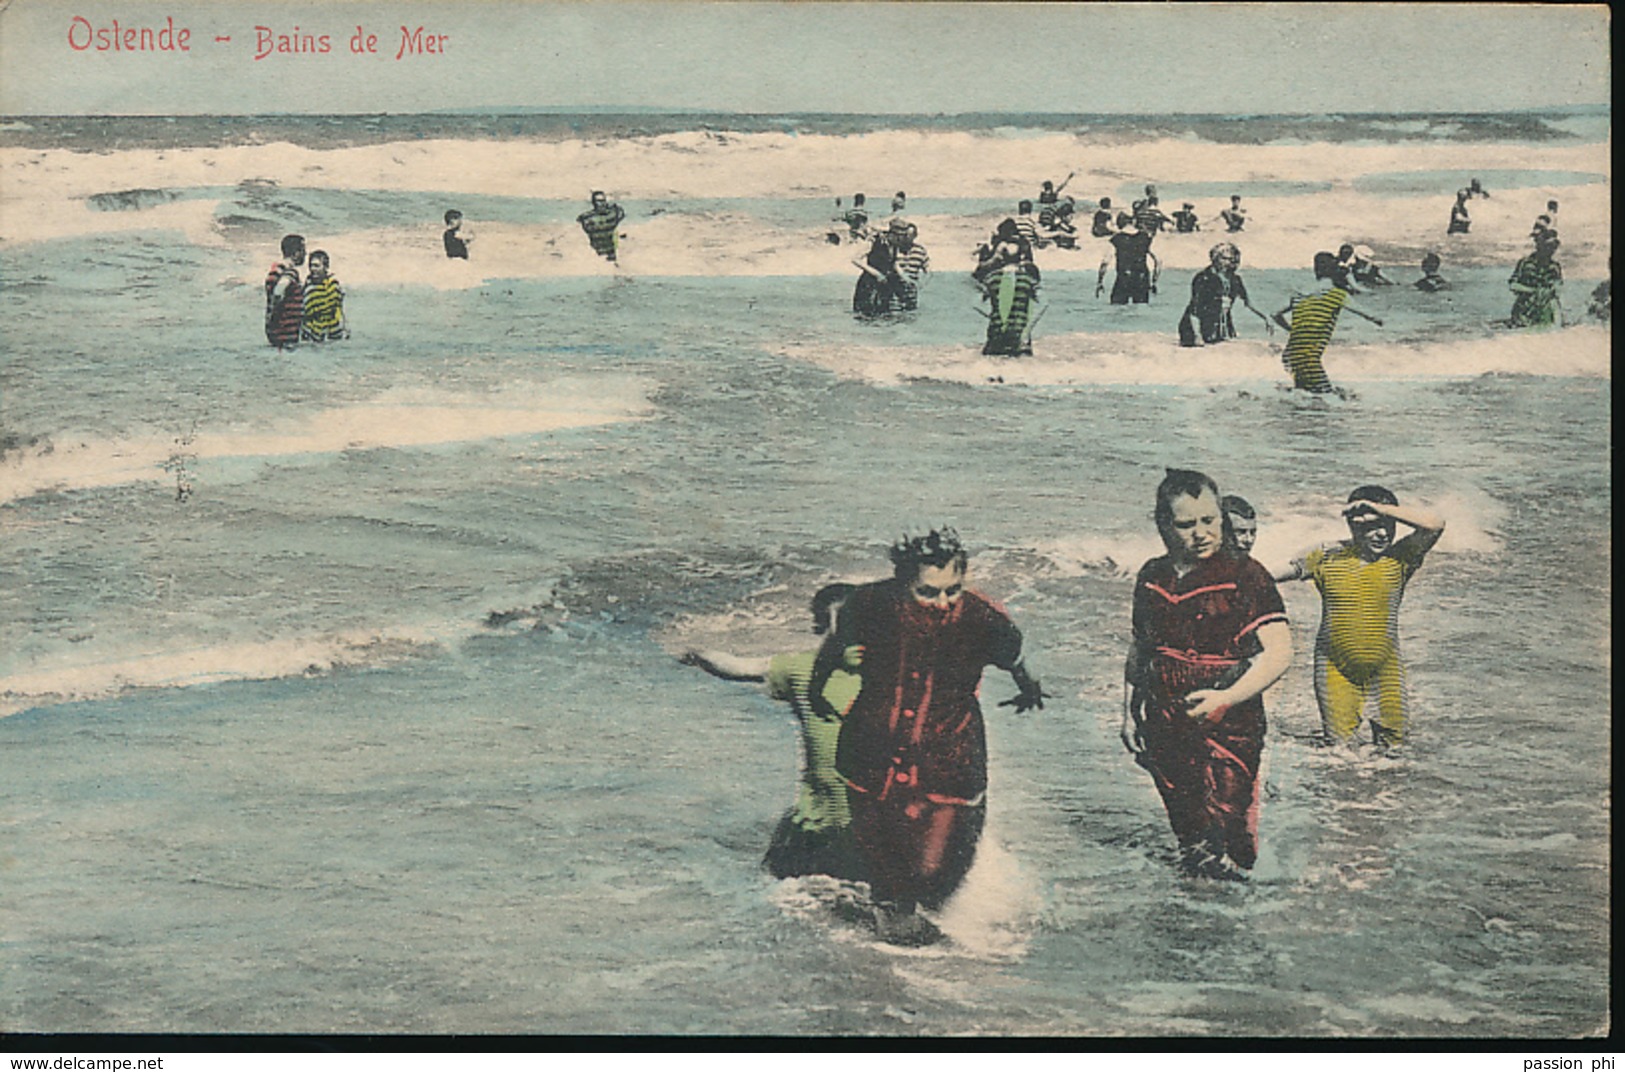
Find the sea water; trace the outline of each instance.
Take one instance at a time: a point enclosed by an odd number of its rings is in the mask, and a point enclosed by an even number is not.
[[[1556,189],[1572,218],[1606,217],[1606,150],[1581,117],[1363,121],[1340,143],[1308,121],[1016,122],[1020,137],[934,121],[724,120],[503,119],[18,121],[5,126],[0,594],[1,1027],[14,1031],[506,1032],[1564,1037],[1609,1030],[1611,401],[1607,327],[1505,333],[1507,251]],[[1116,737],[1133,570],[1160,549],[1150,517],[1152,490],[1166,465],[1197,466],[1260,508],[1259,558],[1272,566],[1339,532],[1346,490],[1376,480],[1447,517],[1447,532],[1409,588],[1401,618],[1413,700],[1413,742],[1400,756],[1318,748],[1308,654],[1320,607],[1310,586],[1283,586],[1299,657],[1270,694],[1259,864],[1247,887],[1180,879],[1160,802]],[[1008,679],[989,673],[990,820],[975,868],[940,920],[950,940],[919,952],[888,947],[837,907],[853,893],[821,879],[773,882],[757,864],[796,779],[796,730],[781,704],[677,663],[692,646],[758,655],[813,646],[805,602],[822,582],[883,576],[886,545],[907,528],[954,524],[972,550],[971,583],[1007,606],[1051,697],[1043,711],[1010,714]],[[1347,239],[1377,242],[1398,287],[1355,297],[1384,327],[1345,314],[1325,361],[1348,400],[1286,392],[1275,338],[1239,307],[1235,342],[1182,351],[1173,329],[1211,235],[1159,238],[1166,271],[1152,305],[1114,308],[1092,294],[1101,250],[1043,251],[1046,307],[1030,361],[983,359],[967,242],[1007,212],[981,172],[911,174],[934,141],[1062,160],[1055,138],[1101,164],[1090,191],[1132,193],[1126,174],[1168,137],[1213,161],[1204,200],[1243,180],[1259,184],[1242,275],[1265,313],[1313,285],[1296,254]],[[913,319],[859,324],[848,313],[856,249],[823,240],[847,159],[893,160],[887,137],[914,146],[870,193],[909,188],[936,269]],[[592,151],[631,170],[596,185],[632,187],[622,270],[590,257],[562,183],[456,182],[458,154],[498,143],[514,151]],[[262,276],[287,230],[332,253],[355,338],[278,354],[261,336]],[[1448,295],[1413,292],[1409,254],[1468,172],[1483,177],[1497,208],[1447,261]],[[828,167],[794,194],[756,172],[730,185],[728,166],[821,137]],[[1607,253],[1571,226],[1565,306],[1577,323]],[[1419,143],[1453,153],[1425,203],[1384,156]],[[380,167],[348,188],[330,173],[457,135],[425,156],[421,187]],[[469,266],[440,256],[438,214],[456,203],[479,235]],[[1271,171],[1225,171],[1246,127],[1291,157]],[[694,173],[652,173],[665,154],[700,157]]]

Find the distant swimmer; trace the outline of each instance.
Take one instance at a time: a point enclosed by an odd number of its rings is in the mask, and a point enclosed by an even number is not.
[[[1146,185],[1145,190],[1145,197],[1134,202],[1132,206],[1134,220],[1139,230],[1149,238],[1154,238],[1163,228],[1174,225],[1173,219],[1162,212],[1155,185]]]
[[[1258,528],[1255,509],[1250,502],[1241,496],[1226,494],[1220,499],[1220,507],[1224,515],[1224,543],[1227,548],[1242,555],[1250,555],[1256,541]]]
[[[929,270],[930,260],[928,252],[924,246],[917,241],[918,229],[912,222],[903,221],[904,230],[893,238],[895,244],[894,261],[897,273],[895,295],[897,308],[903,312],[917,309],[919,288]]]
[[[887,315],[898,307],[900,292],[904,283],[897,265],[897,250],[907,233],[908,223],[900,218],[893,218],[887,230],[874,236],[866,255],[851,261],[861,272],[855,285],[852,309],[861,318],[871,319]]]
[[[305,263],[306,247],[304,236],[289,234],[281,240],[282,259],[272,264],[265,281],[266,302],[265,319],[265,333],[269,343],[279,349],[293,349],[298,345],[303,319],[303,290],[298,267]]]
[[[344,312],[344,292],[337,280],[330,272],[330,257],[325,251],[317,250],[309,254],[309,277],[304,289],[301,336],[305,341],[321,342],[351,338]]]
[[[1483,187],[1479,179],[1475,177],[1470,179],[1467,189],[1470,196],[1475,196],[1489,198],[1489,193]]]
[[[1611,319],[1611,278],[1604,278],[1592,292],[1588,305],[1588,315],[1605,323],[1609,323]],[[1611,277],[1611,256],[1608,261],[1609,272]]]
[[[984,667],[992,665],[1009,672],[1019,695],[1000,704],[1020,712],[1042,707],[1046,695],[1024,664],[1021,632],[1001,609],[968,587],[968,555],[954,530],[945,528],[903,539],[891,548],[892,578],[860,586],[851,594],[816,659],[808,688],[814,712],[823,718],[838,717],[825,694],[826,684],[854,646],[862,648],[861,689],[840,730],[836,766],[848,786],[853,832],[879,910],[875,924],[880,938],[901,944],[920,944],[935,939],[934,927],[916,913],[917,906],[936,908],[957,890],[974,859],[987,807],[987,752],[985,728],[977,695]]]
[[[1401,507],[1394,493],[1378,484],[1355,488],[1342,511],[1351,539],[1311,551],[1297,559],[1276,578],[1281,581],[1313,580],[1322,597],[1323,615],[1315,645],[1315,689],[1325,735],[1331,742],[1347,742],[1356,732],[1368,698],[1375,697],[1379,713],[1372,725],[1374,741],[1380,748],[1404,743],[1408,718],[1404,668],[1400,657],[1398,618],[1405,587],[1446,528],[1443,518],[1422,509]],[[1397,523],[1408,525],[1413,531],[1396,542]]]
[[[1375,253],[1368,245],[1350,246],[1345,244],[1339,251],[1339,260],[1344,263],[1353,282],[1368,286],[1392,286],[1394,282],[1383,275],[1379,265],[1374,261]]]
[[[609,201],[603,191],[592,191],[591,196],[591,207],[576,218],[586,235],[595,253],[612,262],[617,261],[618,228],[625,217],[625,211],[617,204]]]
[[[1110,299],[1111,305],[1145,304],[1156,291],[1161,263],[1151,249],[1152,236],[1140,230],[1134,216],[1121,212],[1117,219],[1117,230],[1109,238],[1112,249],[1101,262],[1097,276],[1096,299],[1104,293],[1104,277],[1115,256],[1116,275]]]
[[[1543,328],[1562,325],[1560,289],[1563,282],[1562,266],[1554,258],[1561,244],[1558,232],[1552,229],[1539,232],[1534,239],[1535,251],[1518,261],[1508,282],[1508,288],[1516,295],[1507,323],[1516,328]]]
[[[1039,204],[1055,204],[1059,202],[1061,192],[1075,175],[1075,171],[1069,173],[1063,181],[1058,185],[1049,180],[1043,180],[1038,200]]]
[[[1180,210],[1171,215],[1177,233],[1191,233],[1200,231],[1200,223],[1193,203],[1184,202]]]
[[[1018,212],[1014,220],[1022,238],[1033,248],[1041,248],[1048,243],[1039,235],[1038,220],[1033,214],[1033,201],[1023,200],[1018,203]]]
[[[891,202],[891,211],[894,215],[902,213],[906,210],[906,193],[903,191],[897,191],[894,195]]]
[[[1450,289],[1450,284],[1438,273],[1442,263],[1441,259],[1437,253],[1430,251],[1422,259],[1420,266],[1423,276],[1412,285],[1417,289],[1426,292],[1436,292]]]
[[[1114,214],[1110,197],[1100,198],[1098,209],[1093,216],[1090,236],[1100,238],[1108,237],[1114,233]]]
[[[1274,328],[1267,315],[1251,305],[1246,287],[1238,273],[1242,257],[1239,250],[1233,243],[1221,242],[1210,249],[1210,265],[1192,277],[1191,297],[1178,326],[1181,346],[1221,343],[1236,336],[1232,313],[1233,304],[1239,302],[1263,321],[1268,334],[1273,334]]]
[[[457,210],[448,210],[444,215],[444,221],[447,229],[443,232],[443,243],[446,256],[451,259],[469,259],[470,247],[474,240],[473,232],[466,224],[462,213]]]
[[[1451,211],[1446,234],[1466,234],[1470,232],[1471,220],[1467,205],[1470,194],[1469,189],[1463,188],[1456,193],[1456,201]]]
[[[1055,203],[1042,205],[1039,211],[1038,224],[1040,235],[1059,249],[1077,249],[1077,229],[1074,221],[1075,203],[1073,198],[1068,196]]]
[[[1219,219],[1225,224],[1228,233],[1237,233],[1243,231],[1247,217],[1247,210],[1241,206],[1241,195],[1231,195],[1229,207],[1221,211]]]
[[[1244,882],[1257,857],[1258,774],[1266,730],[1262,693],[1286,672],[1292,657],[1292,634],[1282,599],[1270,574],[1250,556],[1223,545],[1224,518],[1218,487],[1203,473],[1171,468],[1157,489],[1154,518],[1167,553],[1144,563],[1135,581],[1132,609],[1132,640],[1126,660],[1121,737],[1126,747],[1152,776],[1178,844],[1182,870],[1195,877]]]
[[[988,356],[1032,356],[1031,330],[1036,322],[1032,315],[1032,305],[1037,295],[1041,279],[1039,270],[1033,260],[1031,247],[1022,236],[1015,220],[1007,218],[999,227],[989,244],[982,248],[974,277],[982,287],[989,306],[986,338],[982,353]]]
[[[1383,322],[1350,307],[1347,272],[1334,254],[1322,251],[1314,256],[1315,279],[1327,285],[1316,294],[1295,297],[1288,306],[1274,314],[1275,321],[1290,333],[1282,355],[1282,364],[1292,376],[1295,388],[1317,393],[1329,393],[1335,391],[1323,367],[1322,359],[1336,326],[1340,312],[1345,308],[1380,326]]]
[[[680,660],[726,680],[764,682],[770,697],[790,703],[801,732],[803,766],[798,797],[775,830],[762,865],[777,879],[823,873],[849,881],[863,879],[850,829],[851,819],[846,785],[836,769],[837,746],[842,721],[861,688],[861,648],[843,650],[839,665],[831,671],[823,690],[827,705],[823,714],[814,710],[807,695],[817,650],[752,659],[714,651],[690,651]],[[814,633],[828,634],[832,619],[855,586],[831,583],[813,597]]]
[[[853,242],[864,241],[869,239],[869,218],[865,195],[861,192],[853,194],[852,207],[836,217],[837,221],[847,226],[847,240]],[[837,198],[837,209],[840,202]]]

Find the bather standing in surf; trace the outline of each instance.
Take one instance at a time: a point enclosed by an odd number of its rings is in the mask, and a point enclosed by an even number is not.
[[[1288,339],[1281,356],[1282,364],[1292,376],[1294,388],[1317,393],[1331,393],[1335,391],[1322,363],[1322,357],[1336,327],[1339,315],[1345,307],[1380,326],[1382,321],[1353,309],[1348,305],[1350,289],[1347,270],[1333,253],[1322,251],[1314,256],[1315,278],[1327,284],[1324,290],[1314,294],[1297,297],[1274,315],[1276,323],[1288,330]]]
[[[282,259],[274,263],[268,272],[264,286],[266,295],[265,332],[268,342],[279,350],[296,348],[299,341],[303,317],[303,288],[297,268],[305,262],[306,250],[305,238],[291,233],[281,240]]]
[[[1225,547],[1221,497],[1212,479],[1190,470],[1169,470],[1157,491],[1155,517],[1167,554],[1144,564],[1136,580],[1133,601],[1133,638],[1126,662],[1122,742],[1152,776],[1179,845],[1182,869],[1195,877],[1242,881],[1257,859],[1257,779],[1266,729],[1262,693],[1286,671],[1292,656],[1292,637],[1283,604],[1271,575],[1247,554]]]
[[[1016,220],[1007,217],[1000,225],[988,245],[982,247],[977,268],[973,274],[989,304],[987,334],[982,354],[992,356],[1032,356],[1031,329],[1032,324],[1031,307],[1042,279],[1033,258],[1032,248],[1022,237]]]
[[[1004,703],[1019,712],[1043,707],[1044,692],[1023,664],[1022,635],[1005,613],[981,595],[966,589],[967,553],[951,528],[904,539],[892,548],[893,578],[860,586],[847,601],[835,629],[819,652],[808,688],[814,710],[827,718],[833,713],[824,688],[853,645],[862,646],[862,687],[841,728],[836,765],[849,787],[853,833],[878,906],[877,928],[884,939],[908,943],[931,940],[932,931],[915,908],[939,906],[957,889],[972,864],[986,813],[986,735],[977,693],[985,665],[1008,670],[1020,693]]]
[[[618,247],[617,229],[625,217],[625,211],[617,204],[609,202],[603,191],[593,191],[591,195],[591,208],[577,217],[578,222],[586,234],[595,253],[611,262],[616,262]]]
[[[859,692],[861,651],[853,647],[842,652],[841,662],[830,674],[823,693],[828,709],[816,712],[808,697],[816,649],[755,660],[717,651],[689,651],[680,660],[727,680],[764,682],[772,698],[789,702],[800,725],[803,760],[801,782],[796,802],[782,818],[773,835],[762,865],[777,879],[820,873],[854,881],[863,877],[851,833],[847,786],[836,769],[836,751],[842,720]],[[855,586],[840,583],[824,586],[813,598],[814,633],[827,635],[834,617]]]

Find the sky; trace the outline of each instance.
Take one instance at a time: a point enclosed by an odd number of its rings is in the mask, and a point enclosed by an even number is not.
[[[125,0],[0,0],[0,115],[111,114],[407,113],[441,109],[619,107],[742,112],[955,113],[967,112],[1170,113],[1484,112],[1609,103],[1609,9],[1603,4],[1257,4],[707,3],[696,0],[460,0]],[[103,51],[118,29],[189,30],[188,51]],[[422,30],[438,47],[399,56],[404,28]],[[359,26],[362,52],[349,47]]]

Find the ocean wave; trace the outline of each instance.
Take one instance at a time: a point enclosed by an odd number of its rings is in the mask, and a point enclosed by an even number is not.
[[[430,139],[454,138],[484,141],[581,141],[591,143],[689,133],[720,142],[756,135],[850,137],[899,130],[938,135],[962,133],[1028,138],[1066,134],[1097,145],[1150,137],[1254,145],[1311,141],[1341,142],[1510,141],[1544,144],[1591,136],[1608,120],[1593,109],[1557,109],[1544,113],[1273,115],[1032,113],[886,114],[763,113],[759,114],[604,110],[465,109],[449,113],[348,116],[303,116],[37,117],[0,124],[7,144],[39,148],[72,146],[88,152],[120,147],[172,149],[190,146],[228,147],[282,141],[317,149]]]
[[[977,346],[882,346],[830,343],[787,343],[774,349],[780,356],[817,365],[845,378],[880,384],[946,382],[997,389],[1004,387],[1109,384],[1189,386],[1246,385],[1257,391],[1285,385],[1278,345],[1258,339],[1234,339],[1221,347],[1181,348],[1171,330],[1166,333],[1074,333],[1038,337],[1035,356],[1012,358],[983,356]],[[1482,376],[1488,374],[1609,378],[1611,374],[1611,335],[1607,327],[1584,325],[1544,333],[1506,332],[1465,340],[1408,344],[1333,344],[1324,361],[1334,381],[1355,383]]]
[[[89,658],[63,658],[59,651],[51,660],[51,669],[25,671],[0,678],[0,718],[43,706],[110,698],[139,689],[182,688],[236,681],[256,681],[317,675],[345,668],[378,668],[438,651],[442,642],[430,632],[406,630],[362,631],[333,635],[316,635]]]
[[[19,440],[0,457],[0,503],[51,490],[82,489],[145,481],[167,481],[205,459],[260,458],[388,447],[419,447],[538,434],[638,419],[649,414],[651,385],[635,377],[565,377],[541,384],[513,384],[501,391],[475,395],[417,390],[390,391],[366,403],[326,409],[268,429],[195,429],[181,436],[155,429],[147,438],[108,440],[37,437],[27,444]]]

